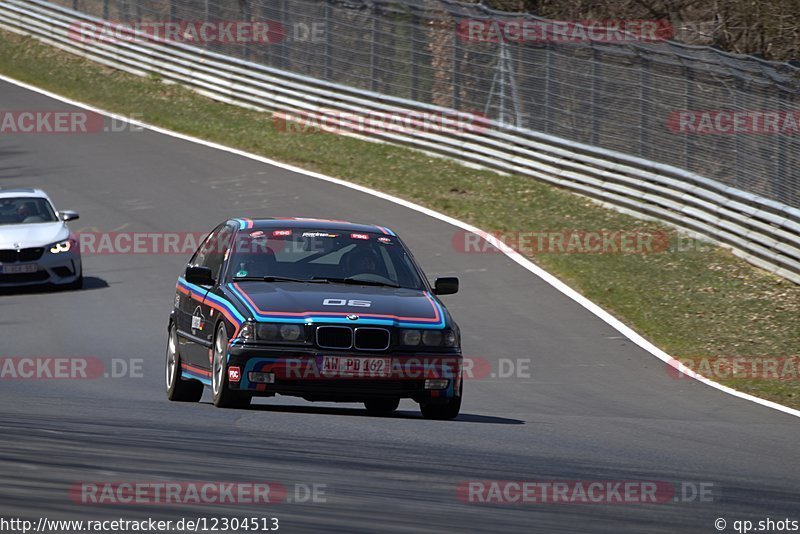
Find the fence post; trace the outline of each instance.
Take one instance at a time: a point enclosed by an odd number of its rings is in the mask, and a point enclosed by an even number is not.
[[[553,44],[548,40],[545,46],[546,59],[545,66],[544,115],[544,133],[550,133],[551,111],[551,81]]]
[[[684,69],[686,73],[685,80],[685,97],[686,111],[693,111],[692,96],[692,88],[694,81],[693,71],[686,65]],[[692,170],[690,163],[690,153],[693,147],[693,141],[689,132],[683,132],[683,137],[684,141],[683,146],[683,151],[684,169],[688,170]]]
[[[326,0],[324,9],[325,25],[325,35],[324,58],[324,66],[323,77],[325,80],[332,81],[333,77],[332,70],[332,33],[331,29],[332,9],[330,2]]]
[[[457,36],[457,30],[459,22],[458,18],[454,14],[452,21],[452,30],[451,32],[453,41],[452,48],[452,108],[458,110],[460,107],[460,93],[461,81],[459,40]]]
[[[772,183],[771,189],[776,199],[787,204],[796,205],[796,198],[792,199],[792,193],[797,196],[797,191],[787,191],[785,187],[781,187],[781,182],[788,182],[788,177],[787,172],[789,168],[787,164],[787,156],[790,150],[789,146],[790,140],[787,133],[777,132],[777,144],[776,171]],[[778,113],[785,114],[794,113],[793,109],[786,105],[787,95],[783,88],[778,87]]]
[[[413,100],[419,100],[419,94],[418,88],[419,78],[419,67],[418,65],[421,60],[421,56],[418,51],[417,41],[418,33],[418,27],[420,24],[420,18],[415,8],[412,7],[410,35],[411,55],[411,77],[410,98]]]
[[[650,61],[640,55],[639,57],[640,71],[640,93],[639,150],[641,157],[648,158],[650,151],[649,129],[651,121],[650,95],[649,91],[651,83],[650,68]]]
[[[247,23],[251,22],[252,14],[252,10],[250,4],[250,0],[239,0],[240,10],[240,17],[243,21]],[[251,51],[251,43],[249,39],[247,39],[244,44],[243,57],[248,60],[250,59]]]
[[[590,144],[598,147],[599,141],[599,131],[600,125],[598,118],[601,106],[598,95],[599,91],[598,87],[600,78],[602,75],[602,69],[599,64],[598,53],[594,41],[590,41],[592,66],[591,73],[591,82],[590,86],[591,96],[591,121]]]
[[[378,84],[377,81],[378,57],[377,59],[379,41],[378,43],[380,26],[379,21],[379,12],[378,5],[372,2],[372,18],[371,37],[370,64],[370,70],[371,74],[370,78],[370,89],[373,91],[377,91]]]

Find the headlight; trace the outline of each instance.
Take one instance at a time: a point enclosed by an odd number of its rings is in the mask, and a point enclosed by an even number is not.
[[[400,336],[400,344],[407,346],[417,346],[421,344],[425,346],[434,347],[458,347],[458,341],[455,331],[449,330],[402,330]]]
[[[257,339],[265,341],[273,341],[278,339],[279,332],[277,324],[265,323],[267,324],[259,324],[256,330]]]
[[[50,252],[54,254],[62,253],[70,251],[75,242],[71,239],[68,239],[61,242],[51,245]]]
[[[442,342],[443,346],[449,347],[453,347],[457,346],[457,338],[455,333],[452,329],[444,332]]]
[[[281,325],[273,323],[258,323],[255,329],[256,339],[260,341],[269,341],[276,342],[280,341],[297,342],[301,342],[305,341],[305,330],[303,325],[291,324],[287,324]]]
[[[435,330],[427,330],[423,332],[422,338],[423,344],[431,346],[440,346],[442,341],[442,335],[441,331]]]
[[[404,345],[414,346],[419,344],[421,340],[421,332],[418,330],[403,330],[401,336],[401,343]]]
[[[280,334],[283,339],[287,341],[296,341],[300,339],[302,332],[300,326],[292,324],[288,324],[280,326]]]
[[[254,339],[254,325],[249,322],[245,322],[242,326],[239,335],[240,338],[247,341],[250,341]]]

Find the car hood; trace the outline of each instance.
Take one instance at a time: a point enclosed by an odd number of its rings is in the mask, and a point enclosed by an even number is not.
[[[328,323],[344,323],[354,325],[379,325],[409,328],[444,328],[448,320],[446,312],[440,302],[427,291],[409,289],[336,284],[313,284],[286,282],[275,283],[259,282],[238,282],[228,285],[228,289],[243,304],[249,315],[260,321]]]
[[[17,224],[11,225],[0,225],[0,249],[23,248],[42,247],[65,239],[69,237],[69,231],[63,222],[53,222],[51,223]]]

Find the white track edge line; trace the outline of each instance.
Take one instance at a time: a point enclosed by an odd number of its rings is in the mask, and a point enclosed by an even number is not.
[[[800,418],[800,410],[795,409],[739,391],[711,380],[686,367],[678,360],[657,347],[604,309],[587,298],[489,233],[469,224],[436,211],[380,191],[247,152],[213,142],[186,135],[136,120],[77,101],[1,74],[0,80],[58,101],[161,134],[243,157],[286,170],[342,186],[371,195],[426,215],[479,236],[491,244],[516,263],[580,305],[623,335],[638,346],[664,362],[680,373],[727,394],[745,400]]]

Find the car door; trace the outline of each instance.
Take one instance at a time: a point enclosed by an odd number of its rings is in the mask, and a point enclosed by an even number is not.
[[[213,318],[211,314],[211,309],[205,301],[205,296],[214,286],[195,286],[191,296],[181,294],[181,300],[179,308],[179,336],[181,340],[181,355],[185,362],[203,369],[210,369],[210,354],[213,338]],[[201,245],[190,261],[190,265],[209,267],[215,280],[219,277],[220,270],[228,244],[233,233],[233,228],[225,223],[215,228]]]

